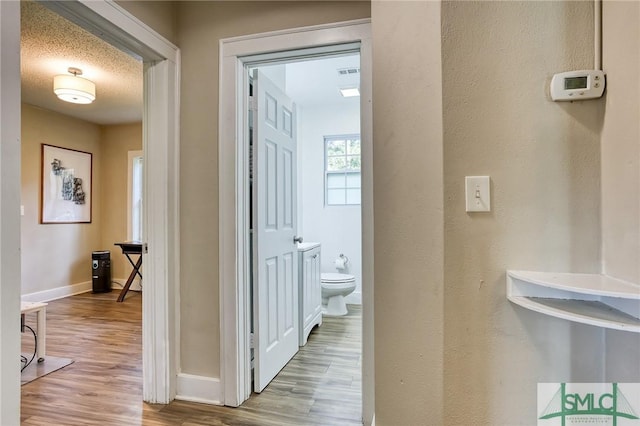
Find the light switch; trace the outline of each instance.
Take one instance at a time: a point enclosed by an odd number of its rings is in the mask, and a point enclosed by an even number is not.
[[[466,212],[486,212],[490,211],[490,176],[466,176],[465,179],[466,205]]]
[[[21,205],[20,208],[20,215],[23,216],[24,216],[25,212],[24,205]]]

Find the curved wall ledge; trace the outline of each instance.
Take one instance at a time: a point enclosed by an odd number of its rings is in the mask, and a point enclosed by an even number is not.
[[[607,328],[640,333],[640,285],[620,280],[600,274],[556,273],[513,270],[507,270],[507,298],[513,303],[540,313],[576,322]]]

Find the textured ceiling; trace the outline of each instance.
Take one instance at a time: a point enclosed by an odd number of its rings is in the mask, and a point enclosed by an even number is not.
[[[37,3],[24,0],[21,4],[21,51],[22,101],[26,103],[98,124],[114,124],[141,121],[142,116],[143,86],[142,63]],[[92,104],[84,105],[71,104],[58,99],[53,92],[53,77],[58,74],[66,74],[69,67],[81,68],[83,76],[96,84],[96,99]]]

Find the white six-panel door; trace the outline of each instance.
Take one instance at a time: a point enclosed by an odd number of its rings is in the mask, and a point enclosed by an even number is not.
[[[257,111],[254,115],[254,170],[253,203],[254,231],[254,337],[255,341],[254,360],[254,391],[261,392],[298,350],[298,296],[297,245],[294,241],[297,230],[295,106],[277,86],[256,69],[254,73],[254,94],[257,104]]]

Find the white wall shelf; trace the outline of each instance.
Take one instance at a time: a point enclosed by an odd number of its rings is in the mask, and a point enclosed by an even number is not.
[[[507,270],[507,298],[512,302],[525,308],[544,314],[576,322],[607,328],[640,333],[640,285],[598,274],[556,273],[511,270]]]

